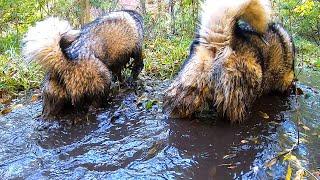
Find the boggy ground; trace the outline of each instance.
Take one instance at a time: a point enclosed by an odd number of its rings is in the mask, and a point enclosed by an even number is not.
[[[262,179],[270,178],[281,179],[287,176],[302,176],[311,178],[310,173],[316,176],[319,171],[320,159],[320,113],[319,74],[314,74],[309,71],[300,74],[299,95],[297,101],[294,95],[288,97],[270,96],[258,100],[248,120],[242,124],[232,124],[217,119],[215,115],[204,115],[203,117],[189,120],[169,119],[162,113],[162,93],[169,83],[146,78],[141,80],[143,85],[137,90],[123,89],[110,103],[108,107],[92,111],[84,116],[75,115],[59,120],[46,121],[38,117],[41,113],[41,100],[35,101],[33,95],[25,96],[14,101],[12,112],[0,117],[0,177],[4,179],[18,178],[41,179],[81,178],[92,179],[106,178],[111,179],[143,178],[152,179],[177,179],[181,178],[210,179],[254,179],[258,177]],[[297,140],[299,131],[299,145],[290,153],[276,159],[272,159],[293,146]]]

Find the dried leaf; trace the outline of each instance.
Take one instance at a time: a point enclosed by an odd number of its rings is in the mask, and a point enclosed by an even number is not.
[[[296,172],[294,180],[299,180],[303,179],[304,174],[304,170],[302,169],[301,169]]]
[[[309,141],[304,138],[300,138],[299,142],[300,141],[302,143],[308,143]]]
[[[12,108],[10,107],[8,108],[4,108],[6,109],[1,110],[0,114],[3,115],[10,113],[12,110]]]
[[[218,167],[223,166],[231,166],[233,164],[229,163],[224,163],[226,164],[222,164],[218,165]]]
[[[238,166],[230,166],[226,167],[229,169],[234,169]]]
[[[236,157],[236,154],[229,154],[227,155],[226,155],[222,158],[225,159],[230,159]]]
[[[289,163],[288,167],[287,172],[285,179],[287,180],[291,180],[292,173],[292,169]]]
[[[273,159],[269,161],[264,165],[268,168],[269,168],[273,166],[277,161],[277,158],[273,158]]]
[[[157,141],[159,142],[154,143],[150,149],[149,148],[148,154],[147,152],[148,157],[154,156],[161,148],[163,144],[163,142],[161,141]]]
[[[312,133],[313,136],[317,136],[317,133],[315,132]]]
[[[23,104],[17,104],[13,106],[12,109],[18,109],[23,107]]]
[[[300,88],[295,89],[297,90],[296,94],[299,95],[300,95],[304,94],[303,90]]]
[[[241,143],[244,144],[250,142],[246,140],[241,140]]]
[[[12,99],[10,98],[0,98],[0,103],[3,104],[9,104],[10,103]]]
[[[308,131],[312,130],[308,127],[304,125],[302,125],[302,128],[307,131]]]
[[[31,98],[31,102],[34,102],[38,100],[39,98],[39,94],[34,94]]]
[[[268,114],[261,111],[259,111],[259,115],[265,119],[269,119],[269,115]]]

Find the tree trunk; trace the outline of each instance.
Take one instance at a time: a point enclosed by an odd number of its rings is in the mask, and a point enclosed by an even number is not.
[[[80,18],[80,22],[81,26],[82,26],[90,21],[90,0],[80,0],[81,11]]]
[[[146,0],[140,0],[140,5],[142,14],[145,15],[146,15]]]
[[[175,3],[174,0],[169,0],[169,8],[171,20],[171,34],[175,34],[176,33],[175,24],[175,16],[174,7]]]

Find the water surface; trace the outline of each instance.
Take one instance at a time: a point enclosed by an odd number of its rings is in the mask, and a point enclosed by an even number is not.
[[[304,92],[297,98],[293,95],[288,97],[274,96],[269,96],[259,99],[252,110],[249,120],[241,124],[233,124],[220,120],[215,116],[204,117],[190,120],[168,119],[161,111],[162,93],[169,83],[149,80],[144,80],[144,86],[135,91],[130,90],[121,92],[110,104],[107,108],[90,111],[87,115],[76,115],[58,120],[46,121],[38,117],[41,113],[41,101],[31,102],[30,96],[26,96],[13,102],[20,105],[10,113],[0,117],[0,177],[4,179],[15,179],[19,178],[30,179],[98,179],[102,178],[115,179],[178,179],[182,178],[209,179],[267,179],[271,178],[282,179],[287,173],[289,161],[282,158],[268,166],[269,160],[291,147],[296,143],[299,131],[299,145],[292,153],[300,164],[299,168],[290,163],[293,178],[297,171],[302,168],[311,173],[319,171],[320,165],[320,108],[319,79],[319,74],[307,72],[301,75],[298,86]],[[306,172],[305,177],[312,178]],[[264,115],[270,116],[267,120]]]

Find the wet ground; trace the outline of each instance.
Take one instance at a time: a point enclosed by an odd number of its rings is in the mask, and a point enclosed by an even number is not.
[[[41,113],[41,101],[31,102],[29,95],[15,101],[16,106],[12,112],[0,117],[0,179],[63,179],[67,178],[74,179],[178,179],[182,178],[213,179],[282,179],[286,176],[294,177],[298,176],[310,179],[316,178],[320,168],[320,93],[319,74],[310,71],[301,73],[298,86],[301,90],[297,100],[293,95],[288,97],[272,96],[264,97],[257,101],[248,121],[238,125],[222,121],[213,116],[189,120],[173,119],[168,119],[161,112],[161,92],[166,88],[167,83],[145,80],[145,87],[137,91],[124,91],[118,95],[108,108],[92,111],[85,116],[76,116],[58,121],[46,121],[38,117]],[[299,144],[292,152],[282,156],[278,155],[292,148],[296,143],[299,136]]]

